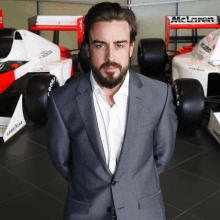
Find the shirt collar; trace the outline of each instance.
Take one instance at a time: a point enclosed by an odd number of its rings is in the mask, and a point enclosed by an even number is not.
[[[125,79],[120,88],[116,94],[123,94],[127,96],[128,96],[129,81],[129,76],[130,78],[129,71],[128,69]]]

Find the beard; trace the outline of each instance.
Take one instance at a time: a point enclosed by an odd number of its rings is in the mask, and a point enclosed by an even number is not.
[[[93,65],[92,61],[91,64],[91,68],[94,75],[94,77],[99,83],[102,87],[105,87],[111,89],[120,84],[125,77],[130,66],[130,63],[128,63],[128,65],[123,68],[122,67],[121,65],[115,62],[111,62],[109,61],[107,62],[102,64],[99,68]],[[106,67],[111,67],[109,66],[113,67],[117,67],[118,68],[120,72],[119,76],[115,77],[114,76],[114,70],[112,71],[105,71],[105,72],[107,75],[107,77],[103,76],[101,72],[102,69]]]

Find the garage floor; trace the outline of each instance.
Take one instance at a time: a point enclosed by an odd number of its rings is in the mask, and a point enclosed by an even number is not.
[[[36,126],[25,116],[27,122],[27,126],[10,140],[4,144],[2,139],[0,139],[0,219],[5,220],[12,220],[16,219],[29,220],[61,220],[63,217],[63,211],[67,189],[67,183],[54,168],[47,153],[45,127],[43,126]],[[204,126],[193,136],[186,136],[182,134],[177,134],[175,151],[169,164],[165,171],[160,175],[161,184],[164,200],[166,210],[167,220],[194,220],[198,219],[209,220],[219,220],[220,188],[220,147]]]

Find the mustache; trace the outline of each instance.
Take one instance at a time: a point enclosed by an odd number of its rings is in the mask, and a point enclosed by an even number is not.
[[[102,68],[113,66],[111,67],[116,67],[120,69],[122,68],[121,65],[115,62],[108,61],[108,62],[102,64],[99,68],[100,71]]]

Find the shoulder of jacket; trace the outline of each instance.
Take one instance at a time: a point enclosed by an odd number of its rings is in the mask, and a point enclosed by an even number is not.
[[[52,89],[52,94],[54,99],[63,99],[67,98],[71,96],[74,96],[75,93],[81,80],[81,78],[79,78],[73,81],[69,82],[66,84],[53,90]]]
[[[170,86],[167,83],[160,81],[156,79],[151,78],[139,73],[136,73],[139,78],[143,84],[143,86],[150,86],[152,89],[156,89],[158,91],[166,91],[168,86]]]

